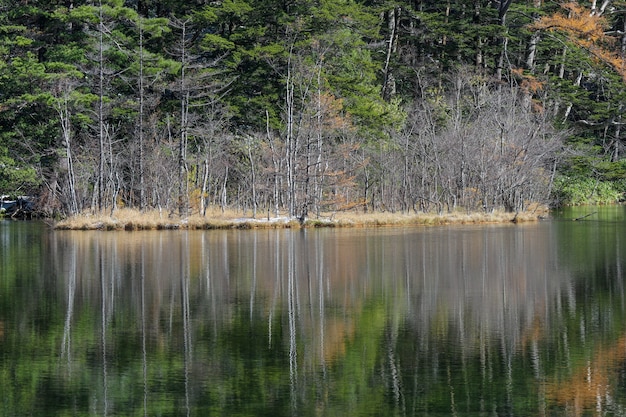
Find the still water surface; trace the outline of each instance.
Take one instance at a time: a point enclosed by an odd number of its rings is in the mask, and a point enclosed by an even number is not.
[[[94,415],[99,416],[394,416],[475,415],[494,416],[626,415],[626,296],[624,284],[626,253],[626,208],[622,207],[568,209],[541,223],[518,225],[353,229],[121,232],[51,231],[40,223],[0,222],[0,416]],[[571,219],[596,212],[578,222]]]

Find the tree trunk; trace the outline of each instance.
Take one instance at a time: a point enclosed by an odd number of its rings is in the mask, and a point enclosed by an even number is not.
[[[387,41],[387,49],[385,62],[383,72],[383,80],[382,93],[383,99],[389,101],[395,94],[395,83],[391,71],[389,67],[392,53],[395,52],[397,23],[396,15],[398,8],[394,7],[387,12],[388,20],[387,24],[389,33],[389,37]]]
[[[70,115],[68,100],[69,100],[70,86],[65,86],[63,91],[61,92],[62,96],[57,98],[56,108],[61,126],[63,138],[63,145],[65,149],[65,155],[60,164],[67,173],[67,190],[63,191],[66,208],[70,214],[76,214],[79,210],[76,193],[75,180],[72,152],[72,139]]]
[[[99,5],[99,79],[99,91],[98,114],[99,138],[99,159],[97,185],[97,207],[99,212],[103,210],[105,166],[105,143],[104,120],[104,64],[103,60],[104,44],[103,34],[104,30],[102,1],[100,0]]]
[[[535,66],[536,49],[540,39],[540,35],[539,31],[535,31],[531,36],[527,49],[527,53],[525,65],[528,70],[532,73],[534,72]]]
[[[247,154],[250,164],[251,184],[252,200],[253,214],[253,218],[256,218],[257,210],[257,204],[256,181],[256,177],[255,164],[254,159],[252,153],[252,137],[246,137],[246,144]]]
[[[289,216],[296,216],[296,196],[295,175],[296,153],[294,130],[294,114],[295,110],[294,95],[294,84],[292,70],[293,46],[292,44],[289,54],[287,66],[286,89],[285,93],[286,115],[286,154],[287,184],[288,192],[287,190]]]
[[[139,167],[139,206],[140,210],[144,210],[146,206],[145,173],[144,139],[144,101],[145,97],[144,84],[144,44],[143,21],[143,17],[139,17],[139,77],[138,81],[139,99],[139,124],[138,129],[139,151],[139,159],[138,163]]]
[[[208,191],[209,167],[209,161],[207,157],[203,162],[203,176],[201,192],[200,199],[200,215],[205,217],[206,213],[206,207]]]

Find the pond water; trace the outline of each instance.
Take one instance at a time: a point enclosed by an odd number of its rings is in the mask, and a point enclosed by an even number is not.
[[[509,415],[513,416],[626,415],[626,298],[624,272],[626,257],[626,207],[571,208],[554,214],[551,219],[534,224],[360,229],[118,232],[52,231],[39,222],[0,222],[0,415],[22,416],[83,415],[112,416],[302,416]]]

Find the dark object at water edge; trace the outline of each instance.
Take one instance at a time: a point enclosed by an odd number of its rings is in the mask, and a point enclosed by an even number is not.
[[[8,217],[16,219],[28,219],[32,218],[35,212],[35,200],[31,197],[25,196],[21,196],[14,200],[10,200],[3,196],[0,199],[0,216],[4,217]]]

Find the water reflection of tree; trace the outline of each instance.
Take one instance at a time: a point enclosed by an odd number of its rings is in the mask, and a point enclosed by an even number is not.
[[[539,415],[555,409],[589,411],[592,405],[569,393],[593,391],[594,385],[577,384],[587,368],[594,371],[593,380],[615,386],[622,352],[624,315],[622,277],[617,269],[593,272],[613,279],[592,279],[584,286],[559,269],[550,235],[536,237],[532,228],[511,235],[496,229],[483,234],[470,230],[453,233],[388,231],[384,233],[309,231],[271,231],[236,233],[106,234],[59,234],[54,239],[55,256],[66,261],[53,267],[59,293],[48,329],[36,336],[51,349],[64,355],[57,365],[66,374],[65,383],[57,387],[66,398],[60,408],[73,406],[113,414],[122,410],[143,410],[143,415],[182,413],[211,415],[229,410],[244,414],[311,415],[313,404],[317,414],[409,414],[465,412]],[[604,395],[601,406],[605,407],[622,407],[621,400]],[[3,339],[16,338],[8,330]]]
[[[340,242],[318,240],[313,253],[302,233],[280,232],[280,238],[255,235],[252,245],[239,235],[222,235],[221,240],[207,242],[207,236],[203,234],[200,253],[188,234],[180,236],[180,250],[172,253],[158,249],[152,251],[157,255],[141,262],[143,268],[149,268],[153,273],[142,273],[143,279],[160,280],[149,284],[150,292],[171,294],[166,305],[152,296],[153,312],[166,312],[167,344],[182,340],[182,365],[185,408],[189,405],[192,380],[207,376],[194,366],[205,360],[191,355],[191,347],[200,343],[191,339],[193,317],[228,327],[211,333],[219,340],[211,342],[222,356],[225,352],[221,346],[242,354],[231,356],[227,363],[235,366],[237,356],[261,357],[277,353],[272,339],[283,341],[288,360],[289,378],[281,382],[288,391],[292,410],[296,412],[306,386],[302,380],[317,371],[338,373],[337,364],[341,364],[345,381],[354,380],[349,386],[355,390],[339,390],[342,396],[357,398],[354,393],[368,391],[366,383],[353,382],[371,380],[369,373],[378,368],[380,382],[389,388],[391,406],[406,407],[403,365],[398,346],[407,318],[404,311],[415,295],[423,298],[418,307],[422,310],[418,324],[429,330],[434,322],[436,333],[423,338],[432,342],[463,346],[462,363],[466,362],[475,346],[472,333],[465,330],[481,319],[461,304],[443,309],[437,306],[444,300],[465,300],[466,294],[475,292],[470,286],[468,276],[458,277],[457,267],[470,276],[476,274],[475,267],[490,263],[473,263],[472,241],[465,241],[461,247],[453,246],[446,250],[461,254],[461,260],[451,266],[447,263],[427,265],[430,270],[436,270],[441,282],[414,276],[416,264],[430,262],[433,250],[443,251],[445,242],[434,248],[430,240],[422,242],[423,258],[411,257],[410,239],[406,238],[404,268],[385,270],[385,259],[395,255],[396,246],[369,238],[349,250],[338,250]],[[248,336],[247,343],[259,350],[258,339],[271,341],[261,354],[239,348],[240,337],[229,340],[228,334],[240,333]],[[451,356],[447,364],[433,363],[433,367],[447,369],[449,388],[458,381],[452,375],[458,367]],[[127,256],[142,245],[127,242],[119,245],[130,246],[114,251],[119,256]],[[266,329],[251,330],[250,326],[259,326],[259,318],[270,305]],[[393,303],[367,301],[370,296],[379,292],[392,299]],[[459,340],[450,340],[451,322],[458,323]],[[370,325],[367,332],[354,327],[355,320],[367,321]],[[239,300],[248,294],[248,311],[242,312]],[[272,242],[274,257],[265,256],[268,240]],[[245,378],[258,371],[251,362]],[[501,290],[483,296],[501,298]],[[463,291],[451,280],[463,280]],[[254,393],[249,387],[236,390],[241,393]],[[144,305],[145,301],[137,303],[132,300],[124,306]],[[324,392],[322,404],[328,405],[328,392]],[[223,370],[216,376],[228,380],[227,373]],[[328,264],[337,266],[338,274],[328,269]],[[365,345],[370,354],[364,358],[362,351]],[[205,286],[204,291],[193,291],[200,284]],[[262,378],[257,389],[268,384]],[[181,319],[176,319],[175,311],[181,311]],[[501,326],[505,327],[504,316],[500,315]],[[471,381],[465,372],[465,385]],[[325,386],[321,381],[318,385],[324,391]],[[336,391],[331,391],[330,397],[338,395]],[[360,406],[355,402],[346,408]],[[164,323],[151,318],[151,323]],[[486,276],[492,272],[480,270]],[[484,281],[480,291],[486,291]],[[200,324],[199,334],[205,332]],[[103,319],[108,313],[102,309]],[[358,259],[373,260],[364,263]],[[264,333],[265,337],[252,337]],[[483,341],[490,340],[483,334]]]

